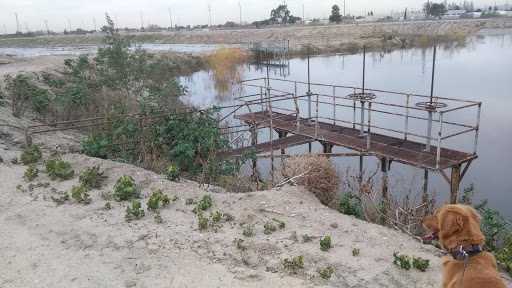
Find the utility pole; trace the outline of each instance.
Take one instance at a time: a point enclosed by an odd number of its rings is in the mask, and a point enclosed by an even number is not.
[[[117,20],[117,16],[115,16],[116,29],[120,29],[119,28]]]
[[[16,22],[17,28],[16,33],[20,32],[21,34],[21,28],[18,17],[17,13],[15,13],[16,18]]]
[[[209,3],[208,7],[209,15],[208,26],[211,27],[211,6]]]
[[[49,35],[49,31],[48,22],[46,18],[45,20],[45,24],[47,32],[48,37]]]
[[[303,15],[302,20],[304,20],[305,22],[304,11],[304,2],[303,5]]]
[[[95,17],[93,17],[94,26],[95,34],[97,31]]]
[[[239,1],[239,5],[240,17],[240,27],[242,25],[241,16],[241,1]]]
[[[345,24],[346,10],[346,0],[344,0],[344,11],[343,24]]]
[[[172,22],[172,18],[171,9],[169,8],[170,23],[170,29],[172,30],[173,27]]]
[[[73,31],[72,30],[71,25],[70,18],[68,18],[69,28],[70,28],[69,32]]]
[[[26,21],[25,20],[26,33],[30,32],[29,31],[28,26]]]
[[[6,26],[7,25],[3,24],[4,28],[4,34],[7,35]]]
[[[85,30],[83,19],[83,16],[81,20],[82,20],[82,30]]]
[[[141,13],[141,19],[142,31],[144,31],[144,27],[143,18],[142,10]]]

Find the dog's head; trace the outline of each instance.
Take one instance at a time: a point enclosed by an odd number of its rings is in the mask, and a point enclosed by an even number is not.
[[[459,245],[479,244],[481,245],[485,243],[485,238],[480,229],[481,218],[473,207],[463,205],[445,205],[435,211],[433,215],[424,217],[423,222],[423,226],[427,229],[434,231],[422,239],[427,240],[432,240],[438,238],[441,245],[446,251]]]

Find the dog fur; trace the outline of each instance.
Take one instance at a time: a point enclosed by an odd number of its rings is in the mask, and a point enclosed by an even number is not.
[[[446,205],[436,210],[434,214],[423,219],[423,226],[430,230],[438,230],[439,241],[442,247],[447,251],[460,245],[484,245],[485,241],[485,237],[480,229],[481,218],[473,207],[462,205]],[[495,257],[490,253],[486,252],[482,252],[474,256],[470,257],[465,271],[461,286],[465,288],[490,287],[497,288],[506,287],[498,272]],[[447,255],[442,260],[443,273],[442,278],[441,287],[445,288],[458,288],[465,261],[460,261],[453,259],[452,255]]]

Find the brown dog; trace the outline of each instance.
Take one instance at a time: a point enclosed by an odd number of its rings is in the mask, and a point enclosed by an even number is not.
[[[460,286],[465,288],[488,287],[504,288],[506,287],[497,270],[496,258],[491,253],[485,252],[481,252],[481,247],[485,242],[485,238],[480,229],[481,218],[473,207],[463,205],[446,205],[435,211],[434,215],[423,218],[423,226],[428,229],[434,231],[424,238],[434,239],[438,237],[440,243],[443,248],[452,254],[442,259],[443,273],[441,287],[458,288],[462,276],[462,282]],[[463,277],[462,275],[467,254],[469,257]]]

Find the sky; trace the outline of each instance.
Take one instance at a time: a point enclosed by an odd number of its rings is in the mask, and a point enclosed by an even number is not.
[[[17,13],[22,32],[30,31],[45,30],[45,20],[47,20],[49,29],[56,32],[61,32],[65,29],[72,30],[79,28],[86,30],[93,30],[95,20],[97,29],[106,24],[105,13],[109,14],[113,20],[117,21],[118,28],[141,28],[141,11],[145,27],[148,23],[158,25],[162,27],[169,27],[172,19],[173,27],[176,23],[183,26],[192,25],[207,24],[209,16],[209,6],[213,25],[223,24],[229,21],[240,22],[240,5],[242,21],[250,23],[269,18],[271,10],[284,2],[276,0],[171,0],[86,0],[0,0],[0,34],[16,32],[16,20],[15,13]],[[389,14],[393,11],[403,11],[407,6],[409,11],[414,10],[420,10],[425,0],[395,0],[391,1],[375,0],[345,0],[346,14],[359,15],[364,15],[365,11],[372,11],[376,14]],[[288,0],[286,3],[292,15],[303,18],[303,7],[305,18],[324,18],[330,15],[332,5],[337,4],[340,8],[343,15],[343,1],[307,0]],[[494,1],[484,0],[474,0],[475,8],[494,5]],[[496,4],[501,5],[506,4],[507,0],[501,0]],[[464,2],[459,0],[455,2]]]

